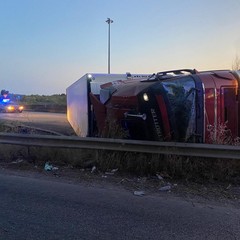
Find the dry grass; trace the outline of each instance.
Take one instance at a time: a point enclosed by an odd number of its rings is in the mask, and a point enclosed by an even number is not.
[[[174,179],[183,179],[197,182],[208,181],[219,181],[226,182],[224,181],[240,182],[240,160],[225,159],[221,159],[194,157],[187,157],[172,155],[149,154],[137,153],[125,153],[115,152],[109,153],[109,151],[102,151],[98,156],[97,161],[99,168],[105,171],[116,168],[123,172],[134,174],[142,176],[150,175],[154,175],[158,173],[162,176]]]
[[[208,136],[209,143],[213,144],[226,145],[236,145],[236,146],[240,145],[240,139],[239,137],[233,138],[231,130],[227,127],[228,122],[221,122],[219,119],[218,122],[216,125],[208,125],[207,127],[209,135]]]
[[[240,161],[238,160],[224,159],[184,157],[173,155],[148,154],[140,153],[120,152],[99,150],[91,151],[93,150],[75,149],[60,149],[41,147],[26,147],[7,145],[0,145],[0,159],[2,163],[11,162],[23,159],[34,166],[37,166],[43,169],[45,163],[49,162],[54,165],[60,167],[69,167],[81,169],[91,168],[96,165],[98,171],[103,172],[115,169],[122,173],[129,173],[135,175],[141,176],[156,175],[158,172],[162,177],[174,179],[183,179],[196,182],[210,181],[233,182],[240,182]]]
[[[114,117],[110,116],[108,116],[105,123],[105,127],[101,135],[101,137],[106,138],[114,138],[123,139],[128,137],[129,136],[128,131],[124,130],[120,124]]]

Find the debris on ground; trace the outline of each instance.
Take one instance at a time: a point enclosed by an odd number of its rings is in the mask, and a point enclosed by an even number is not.
[[[145,192],[143,191],[135,191],[132,193],[136,196],[141,196],[145,195]]]
[[[57,167],[55,167],[48,162],[46,162],[44,168],[45,171],[54,171],[60,169]]]
[[[13,164],[18,164],[24,162],[24,160],[19,158],[19,159],[16,160],[11,162]]]
[[[163,180],[163,178],[160,174],[156,174],[156,175],[159,180]]]
[[[53,166],[48,163],[50,162],[46,162],[44,168],[45,171],[52,171]]]
[[[125,178],[121,179],[121,181],[119,183],[129,182],[132,181],[127,178]]]
[[[92,173],[96,172],[97,169],[96,166],[93,166],[91,170],[91,174]]]
[[[111,169],[113,170],[107,171],[106,170],[105,175],[114,175],[118,170],[118,168],[114,169]]]
[[[172,187],[169,183],[168,185],[163,186],[159,188],[159,191],[170,191]]]
[[[118,168],[114,169],[112,169],[111,172],[114,173],[118,171]]]

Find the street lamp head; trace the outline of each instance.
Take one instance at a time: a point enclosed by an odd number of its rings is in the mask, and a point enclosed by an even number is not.
[[[109,18],[108,17],[106,21],[108,24],[113,23],[113,22],[114,21]]]

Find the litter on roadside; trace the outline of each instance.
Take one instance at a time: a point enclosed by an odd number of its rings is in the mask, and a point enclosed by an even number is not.
[[[156,175],[159,180],[163,180],[163,178],[160,174],[156,174]]]
[[[145,194],[145,192],[143,191],[135,191],[132,193],[136,196],[144,196]]]
[[[54,171],[60,169],[57,167],[55,167],[48,162],[46,162],[44,168],[45,171]]]
[[[97,170],[96,166],[93,166],[91,170],[91,173],[93,173]]]
[[[16,164],[24,162],[24,160],[22,159],[17,159],[17,160],[10,163],[15,164]]]
[[[171,189],[171,185],[165,185],[167,186],[160,187],[159,190],[162,191],[170,191]]]
[[[114,172],[105,172],[105,175],[114,175]]]
[[[53,166],[48,163],[50,162],[46,162],[44,168],[45,171],[52,171]]]

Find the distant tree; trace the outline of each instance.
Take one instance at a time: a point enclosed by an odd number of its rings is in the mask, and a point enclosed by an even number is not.
[[[240,59],[238,55],[237,54],[232,64],[232,70],[240,70]]]

